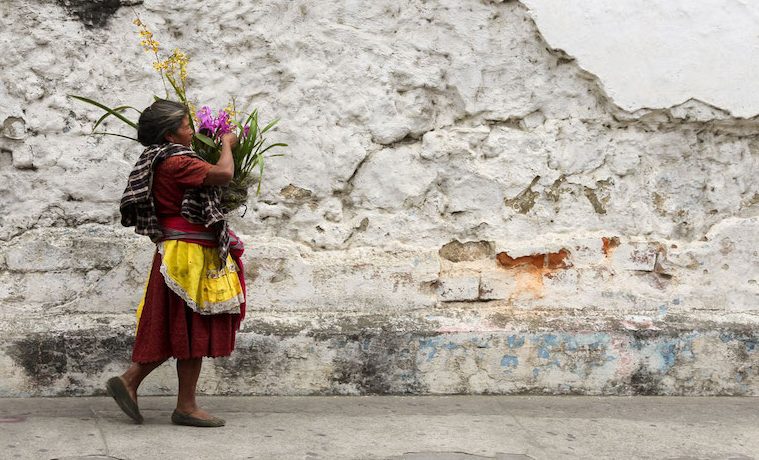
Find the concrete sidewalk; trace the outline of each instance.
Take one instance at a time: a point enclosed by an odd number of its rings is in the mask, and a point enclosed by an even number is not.
[[[227,419],[227,426],[216,430],[173,426],[169,420],[175,398],[169,397],[142,397],[140,403],[146,424],[133,425],[110,398],[0,399],[0,459],[91,459],[106,458],[129,459],[286,459],[339,458],[469,460],[484,458],[511,459],[625,459],[629,458],[684,459],[759,459],[759,398],[621,397],[553,397],[505,396],[341,397],[206,397],[200,402],[211,412]]]

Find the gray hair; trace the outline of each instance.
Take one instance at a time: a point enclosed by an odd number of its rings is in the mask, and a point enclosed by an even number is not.
[[[180,103],[168,100],[158,99],[150,106],[143,111],[138,121],[138,141],[145,146],[167,142],[165,138],[167,134],[175,133],[181,125],[184,118],[189,115],[189,111],[187,107]]]

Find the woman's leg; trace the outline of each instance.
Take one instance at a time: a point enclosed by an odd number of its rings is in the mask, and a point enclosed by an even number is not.
[[[196,399],[196,388],[202,364],[202,358],[192,358],[190,359],[177,360],[177,372],[179,383],[179,387],[176,410],[183,414],[205,420],[214,418],[211,415],[198,407]]]
[[[124,374],[121,375],[121,378],[124,382],[133,400],[137,403],[137,390],[142,381],[156,368],[162,364],[165,360],[158,361],[147,363],[133,363]]]
[[[164,361],[157,361],[148,363],[133,363],[124,374],[109,379],[106,383],[107,393],[114,398],[117,403],[124,413],[138,423],[143,423],[143,418],[139,410],[137,403],[137,390],[140,384],[145,377]]]

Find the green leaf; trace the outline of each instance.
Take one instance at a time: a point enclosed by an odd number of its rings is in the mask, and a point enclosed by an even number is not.
[[[123,105],[125,106],[121,106],[111,109],[115,112],[119,112],[120,113],[127,109],[132,109],[136,111],[141,114],[141,111],[131,106]],[[93,127],[93,131],[108,117],[112,115],[111,113],[107,112],[97,121]]]
[[[279,119],[274,119],[261,130],[261,132],[262,134],[266,132],[275,125],[279,122]]]
[[[264,162],[260,160],[259,165],[260,163],[260,168],[259,181],[256,194],[260,195],[262,181],[264,173]]]
[[[139,142],[138,139],[128,136],[115,133],[111,133],[102,131],[98,132],[93,131],[91,134],[94,135],[107,135],[124,138]]]
[[[81,101],[95,106],[102,109],[126,123],[137,130],[137,124],[110,108],[98,102],[91,99],[80,96],[74,95],[68,95],[68,96]]]
[[[259,126],[258,125],[258,113],[256,108],[251,114],[249,118],[250,134],[251,139],[256,139],[258,135]]]
[[[261,155],[270,149],[274,147],[286,147],[287,145],[288,144],[280,143],[276,143],[268,146],[260,152]]]
[[[195,138],[199,140],[206,145],[215,149],[219,147],[218,146],[212,139],[205,135],[197,132],[194,135]]]

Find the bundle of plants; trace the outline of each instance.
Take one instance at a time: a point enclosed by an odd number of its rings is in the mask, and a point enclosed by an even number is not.
[[[264,134],[276,125],[279,120],[273,120],[262,128],[258,124],[258,110],[254,111],[239,121],[235,119],[234,103],[230,109],[218,110],[216,117],[208,106],[204,106],[196,114],[197,124],[193,147],[196,153],[211,163],[216,163],[220,157],[222,135],[234,131],[238,137],[238,144],[231,150],[234,162],[234,177],[231,183],[223,189],[222,198],[222,205],[226,213],[243,206],[248,200],[248,191],[256,181],[253,175],[253,171],[258,171],[258,179],[257,194],[260,193],[261,181],[264,170],[264,153],[275,147],[286,147],[284,143],[265,144]]]
[[[266,144],[265,134],[278,123],[277,119],[267,123],[262,129],[259,123],[259,114],[257,109],[253,109],[249,114],[240,114],[236,110],[234,99],[226,108],[218,110],[215,115],[209,106],[204,106],[199,110],[195,110],[196,105],[187,98],[187,66],[190,58],[183,52],[176,48],[165,60],[161,58],[160,44],[156,41],[153,34],[139,18],[134,21],[139,30],[144,51],[154,54],[153,68],[160,74],[166,94],[165,99],[176,100],[188,107],[190,114],[190,123],[195,132],[192,144],[194,152],[207,161],[214,164],[220,159],[222,135],[232,132],[237,135],[238,141],[232,151],[234,163],[234,176],[230,184],[222,189],[222,206],[225,213],[238,209],[247,202],[250,189],[257,183],[256,194],[260,194],[264,170],[265,153],[273,148],[288,146],[283,143]],[[77,95],[70,95],[70,97],[95,106],[105,112],[95,123],[91,133],[98,135],[109,135],[138,141],[135,137],[120,133],[98,131],[99,127],[110,117],[114,117],[132,128],[137,129],[137,123],[125,115],[128,111],[137,112],[139,118],[141,111],[133,106],[123,105],[110,107],[93,99]]]

